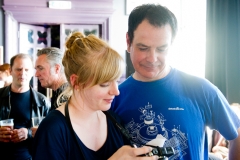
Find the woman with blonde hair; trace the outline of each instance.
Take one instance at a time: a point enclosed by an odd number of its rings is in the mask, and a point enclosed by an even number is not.
[[[67,79],[71,87],[62,93],[67,97],[68,101],[55,110],[52,111],[41,123],[35,136],[33,155],[34,159],[39,160],[72,160],[77,159],[83,160],[118,159],[144,159],[148,160],[157,158],[156,156],[148,157],[137,157],[148,152],[152,149],[150,147],[134,148],[126,144],[130,144],[124,137],[120,130],[115,125],[102,111],[108,111],[115,96],[119,95],[118,82],[124,68],[124,62],[121,56],[108,45],[107,43],[93,35],[85,36],[81,32],[76,32],[71,35],[67,41],[65,54],[62,61]]]

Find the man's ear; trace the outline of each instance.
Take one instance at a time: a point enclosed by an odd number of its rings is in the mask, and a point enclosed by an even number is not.
[[[130,53],[130,51],[131,43],[128,35],[128,31],[126,34],[126,38],[127,48],[127,52]]]
[[[12,68],[10,66],[9,70],[9,74],[12,75]]]
[[[61,69],[61,65],[57,64],[55,64],[55,71],[57,74],[60,73]]]

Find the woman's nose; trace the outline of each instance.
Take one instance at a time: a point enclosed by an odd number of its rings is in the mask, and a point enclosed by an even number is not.
[[[113,82],[111,85],[110,92],[111,95],[116,95],[116,96],[120,94],[120,92],[118,88],[118,83],[117,82]]]

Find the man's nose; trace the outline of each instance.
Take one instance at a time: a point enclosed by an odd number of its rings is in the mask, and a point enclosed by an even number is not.
[[[149,50],[149,51],[147,55],[147,61],[150,62],[156,62],[157,60],[157,54],[155,50],[153,49]]]
[[[39,75],[38,71],[36,69],[35,73],[35,77],[38,77]]]

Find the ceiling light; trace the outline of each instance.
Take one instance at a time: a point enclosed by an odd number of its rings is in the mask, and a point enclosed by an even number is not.
[[[49,1],[48,4],[49,4],[49,8],[54,9],[71,9],[72,3],[71,5],[71,1]]]

